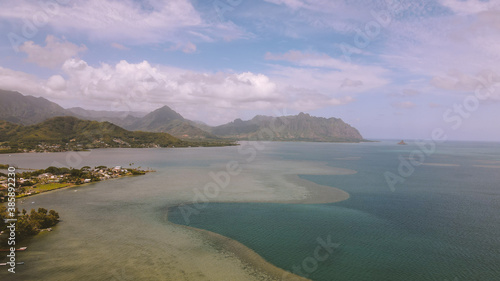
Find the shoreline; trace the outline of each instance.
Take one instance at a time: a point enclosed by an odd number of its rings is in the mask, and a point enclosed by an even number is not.
[[[168,212],[170,208],[174,208],[178,206],[191,203],[182,203],[166,207],[166,219],[167,223],[193,231],[202,235],[202,237],[215,245],[214,248],[221,251],[228,251],[233,254],[243,263],[251,266],[254,270],[259,271],[273,278],[273,280],[296,280],[300,281],[311,280],[298,275],[296,275],[285,269],[278,267],[265,259],[253,250],[238,241],[211,231],[186,225],[176,224],[168,220]],[[334,203],[346,200],[350,198],[350,194],[338,188],[317,184],[311,181],[300,178],[299,175],[289,174],[284,176],[288,180],[305,187],[309,193],[306,198],[297,200],[279,200],[267,201],[263,200],[243,201],[213,201],[210,203],[263,203],[286,204],[321,204]]]
[[[228,142],[211,145],[212,143],[209,142],[210,145],[196,145],[200,143],[195,140],[185,140],[179,139],[182,141],[187,141],[189,144],[182,146],[168,146],[160,147],[162,146],[154,147],[98,147],[83,149],[72,149],[56,151],[16,151],[14,152],[10,151],[0,150],[0,154],[6,154],[10,155],[14,154],[33,153],[41,154],[46,153],[55,153],[78,152],[89,152],[93,150],[102,149],[161,149],[184,148],[201,148],[222,147],[226,147],[237,146],[237,143],[231,143],[229,140]],[[219,141],[217,140],[210,140],[213,141]]]
[[[76,187],[82,187],[94,184],[97,184],[101,182],[113,180],[117,180],[123,178],[138,176],[140,175],[125,175],[127,176],[116,177],[118,178],[113,178],[102,181],[98,181],[85,183],[79,184],[78,185],[73,183],[66,186],[61,187],[33,194],[27,195],[20,197],[16,197],[16,201],[20,201],[25,199],[25,198],[37,196],[38,195],[50,193],[56,191],[73,188]],[[2,202],[5,203],[7,202]]]

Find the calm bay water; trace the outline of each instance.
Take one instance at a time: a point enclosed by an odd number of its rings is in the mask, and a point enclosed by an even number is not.
[[[394,193],[390,190],[383,175],[387,170],[397,174],[398,155],[407,156],[416,146],[396,146],[384,144],[343,145],[305,144],[283,144],[275,154],[291,161],[303,160],[326,161],[331,165],[356,170],[357,174],[346,176],[301,176],[316,183],[341,188],[350,194],[351,198],[340,203],[317,205],[256,204],[210,204],[201,214],[191,220],[190,225],[216,232],[239,241],[253,249],[270,262],[290,271],[297,267],[312,280],[500,280],[500,145],[489,143],[449,143],[438,146],[436,153],[426,159],[425,163],[440,164],[452,164],[457,166],[422,165],[415,168],[415,172],[402,184],[397,185]],[[340,245],[326,261],[314,263],[309,259],[317,245],[317,238],[325,239],[329,236]],[[178,210],[174,208],[169,220],[181,224],[185,223]]]
[[[261,203],[210,203],[195,216],[190,216],[190,226],[209,230],[239,241],[272,263],[288,271],[298,267],[305,273],[303,262],[313,255],[320,238],[340,244],[325,261],[317,262],[317,267],[307,277],[317,280],[500,280],[500,148],[500,144],[452,142],[439,145],[435,153],[424,162],[438,165],[415,166],[415,172],[391,192],[383,175],[386,171],[397,172],[399,154],[405,157],[417,146],[399,146],[392,142],[356,144],[300,143],[268,143],[258,157],[264,156],[263,162],[277,160],[295,163],[327,162],[331,166],[356,170],[354,175],[300,175],[304,179],[345,190],[352,196],[344,202],[313,205]],[[70,163],[74,167],[102,165],[126,165],[133,162],[135,166],[150,167],[158,171],[145,176],[119,179],[45,194],[26,199],[20,207],[32,208],[43,207],[57,210],[63,219],[52,233],[43,233],[27,242],[28,251],[19,254],[19,259],[27,263],[13,276],[0,271],[0,279],[8,275],[9,280],[207,280],[202,275],[204,260],[196,261],[202,250],[209,252],[191,231],[165,221],[164,210],[171,206],[168,219],[178,225],[185,222],[176,205],[192,198],[193,188],[209,181],[207,171],[219,171],[212,167],[245,157],[232,148],[155,149],[118,149],[100,150],[75,158],[66,153],[0,155],[0,163],[15,163],[21,167],[42,168],[58,163]],[[223,272],[226,268],[214,269]],[[200,268],[192,272],[190,268]]]

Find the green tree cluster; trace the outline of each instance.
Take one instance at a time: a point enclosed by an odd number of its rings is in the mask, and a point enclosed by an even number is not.
[[[56,211],[52,210],[48,211],[47,209],[43,208],[38,208],[38,210],[32,209],[29,213],[24,209],[20,213],[16,208],[16,216],[17,220],[16,225],[16,242],[21,241],[27,237],[35,235],[39,233],[41,229],[49,228],[55,225],[59,222],[59,215]],[[6,207],[2,206],[0,208],[0,230],[8,233],[7,224],[4,220],[12,218],[8,214]],[[2,248],[7,247],[7,240],[5,235],[2,234],[0,243]]]

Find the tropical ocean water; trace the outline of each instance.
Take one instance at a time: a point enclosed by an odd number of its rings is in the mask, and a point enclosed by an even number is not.
[[[248,203],[243,204],[223,203],[212,204],[190,220],[190,226],[206,229],[242,242],[272,263],[282,268],[302,274],[313,280],[500,280],[500,145],[496,143],[477,143],[451,142],[437,146],[436,152],[425,158],[424,165],[416,166],[414,173],[401,184],[396,185],[394,192],[389,188],[384,176],[385,171],[397,173],[399,155],[407,156],[418,147],[413,145],[397,146],[386,143],[353,145],[301,144],[283,144],[273,153],[290,161],[306,160],[317,161],[326,161],[332,166],[349,168],[359,172],[353,175],[343,175],[301,176],[319,184],[337,187],[348,192],[352,197],[340,203],[312,205],[290,204]],[[329,237],[339,245],[326,260],[314,262],[311,258],[320,238],[325,241]],[[173,208],[168,218],[175,223],[186,224],[178,208]]]
[[[177,205],[192,200],[194,190],[211,181],[209,173],[220,171],[229,161],[252,162],[242,166],[241,175],[231,178],[231,186],[189,218],[189,226],[212,231],[240,242],[274,265],[286,270],[300,272],[315,280],[500,280],[500,143],[454,142],[439,144],[433,154],[426,157],[423,165],[414,167],[415,171],[391,191],[384,176],[385,171],[398,174],[399,156],[406,158],[419,147],[412,144],[405,146],[396,145],[396,140],[374,143],[350,144],[318,143],[266,143],[252,161],[236,147],[220,148],[154,149],[117,149],[95,150],[88,154],[61,153],[0,155],[0,163],[13,163],[25,168],[43,168],[60,162],[74,167],[102,165],[126,165],[133,162],[135,166],[150,167],[157,171],[145,176],[126,178],[57,191],[27,198],[19,207],[56,209],[63,220],[49,233],[43,233],[27,242],[28,250],[19,254],[19,260],[26,262],[13,277],[0,270],[0,279],[16,280],[266,280],[255,272],[248,273],[246,267],[230,253],[221,253],[195,230],[179,226],[188,223]],[[290,193],[300,197],[300,190],[282,180],[281,174],[298,174],[301,178],[322,185],[342,189],[350,194],[350,198],[341,202],[325,204],[292,204],[259,202],[276,200]],[[314,257],[320,241],[336,244],[332,252],[320,251],[321,261]],[[325,173],[330,168],[343,168],[358,172],[354,174]]]

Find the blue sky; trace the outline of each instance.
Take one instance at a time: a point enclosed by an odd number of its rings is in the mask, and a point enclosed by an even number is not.
[[[428,139],[435,128],[442,128],[450,139],[500,141],[499,111],[500,93],[500,5],[499,1],[459,0],[419,1],[390,0],[372,1],[353,0],[337,1],[315,0],[191,0],[124,0],[120,1],[100,0],[79,1],[69,0],[3,0],[0,7],[0,88],[46,98],[67,108],[78,106],[88,109],[150,111],[167,104],[187,118],[217,125],[231,121],[236,118],[249,119],[257,114],[272,115],[287,115],[306,112],[316,116],[341,118],[358,129],[367,138]]]

